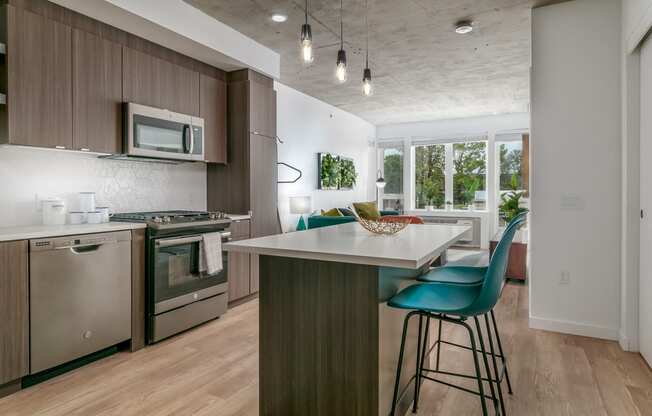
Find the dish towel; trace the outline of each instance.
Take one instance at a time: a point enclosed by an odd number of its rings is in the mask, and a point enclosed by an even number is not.
[[[204,271],[209,275],[213,275],[219,272],[223,269],[222,256],[222,240],[220,232],[212,233],[203,234],[200,252],[200,271]]]

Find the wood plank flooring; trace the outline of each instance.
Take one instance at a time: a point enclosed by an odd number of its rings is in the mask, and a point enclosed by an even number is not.
[[[16,415],[121,415],[199,415],[226,416],[258,414],[258,354],[258,300],[253,300],[231,310],[222,318],[151,347],[132,353],[121,353],[0,400],[0,416]],[[510,370],[515,394],[508,399],[508,414],[522,416],[629,416],[652,416],[652,373],[638,354],[623,352],[615,342],[605,341],[533,330],[527,327],[527,287],[509,284],[505,289],[497,314],[510,360]],[[418,415],[480,415],[478,400],[465,393],[432,383],[425,383]],[[445,369],[470,370],[472,361],[468,352],[443,349],[442,360]],[[464,333],[449,326],[444,327],[445,337],[464,343]]]

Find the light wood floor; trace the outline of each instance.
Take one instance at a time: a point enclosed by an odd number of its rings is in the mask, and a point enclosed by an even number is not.
[[[254,300],[229,311],[224,317],[167,341],[134,353],[121,353],[0,400],[0,415],[139,415],[209,415],[214,416],[257,415],[257,324],[258,302]],[[652,415],[652,373],[638,354],[624,353],[616,343],[527,329],[527,286],[508,285],[497,311],[510,361],[510,367],[515,393],[509,400],[508,414],[525,416],[636,415]],[[465,393],[428,382],[424,387],[419,415],[480,415],[477,399]],[[448,369],[470,369],[471,359],[468,352],[443,350],[443,359]],[[463,332],[445,327],[445,336],[460,341],[464,341]]]

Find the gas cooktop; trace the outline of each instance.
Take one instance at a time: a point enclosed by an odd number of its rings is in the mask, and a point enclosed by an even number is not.
[[[171,211],[137,212],[127,213],[120,213],[114,214],[111,218],[112,221],[128,222],[142,222],[147,223],[149,227],[161,229],[175,228],[223,224],[228,225],[231,221],[224,212],[187,211],[183,210],[173,210]]]

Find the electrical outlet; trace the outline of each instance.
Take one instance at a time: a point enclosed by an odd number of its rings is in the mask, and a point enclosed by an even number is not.
[[[563,285],[567,285],[570,284],[571,277],[570,276],[570,272],[565,270],[562,270],[560,274],[560,277],[559,284]]]

